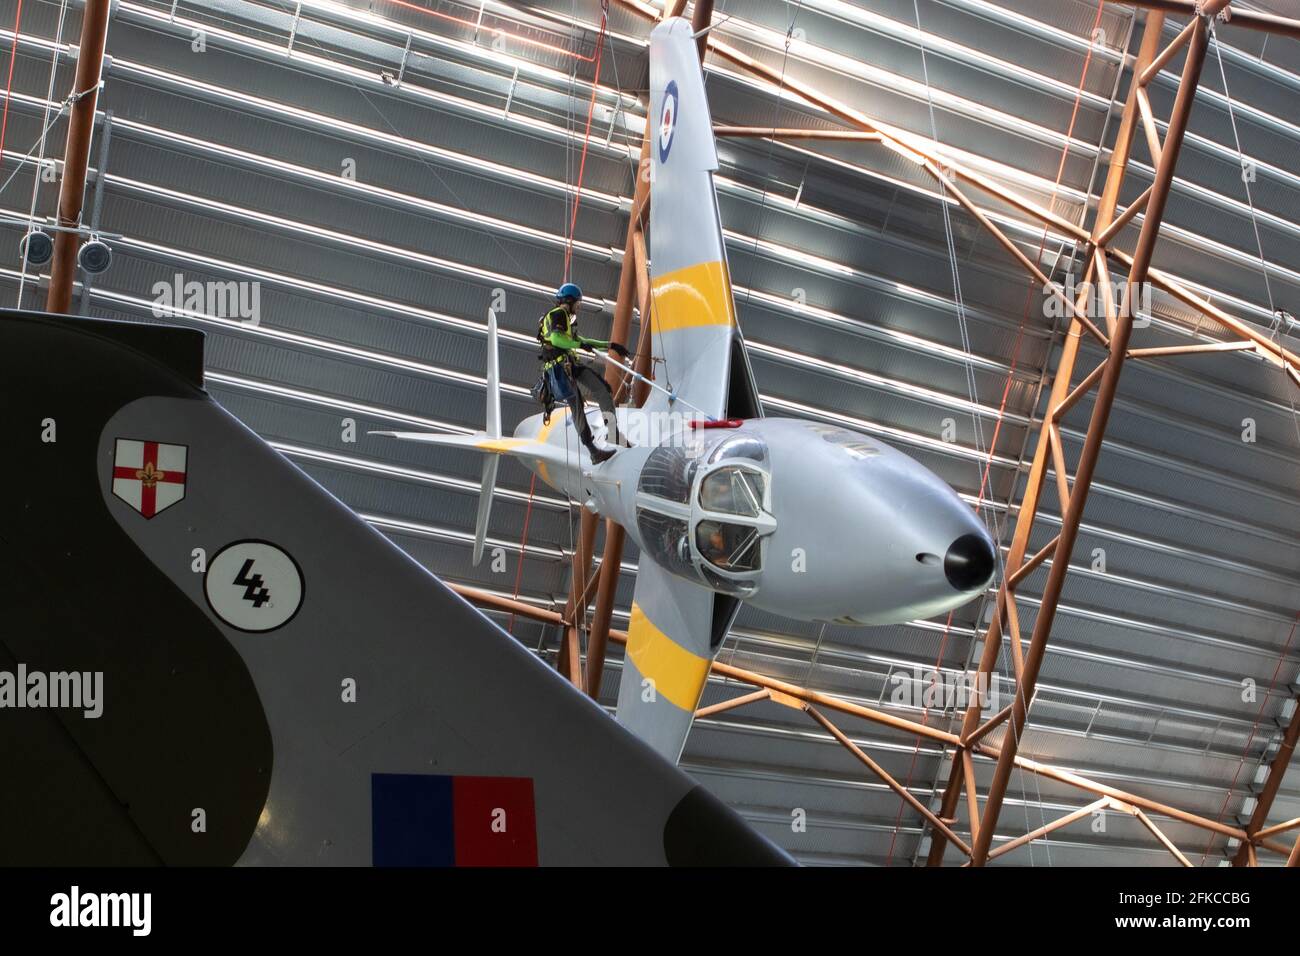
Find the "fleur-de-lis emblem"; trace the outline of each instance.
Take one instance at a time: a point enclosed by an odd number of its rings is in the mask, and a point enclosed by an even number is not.
[[[152,462],[148,462],[143,469],[137,470],[135,474],[136,478],[142,481],[145,487],[155,487],[158,482],[165,480],[166,476],[165,472],[157,470]]]

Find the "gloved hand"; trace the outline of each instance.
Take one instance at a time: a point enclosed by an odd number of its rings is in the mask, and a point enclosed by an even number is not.
[[[619,343],[615,342],[611,342],[610,349],[623,359],[626,359],[630,357],[630,352],[626,347]]]

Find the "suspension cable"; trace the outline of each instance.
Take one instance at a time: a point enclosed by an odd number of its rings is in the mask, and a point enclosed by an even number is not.
[[[3,116],[0,120],[0,163],[3,163],[3,151],[7,128],[7,121],[11,97],[13,76],[20,30],[23,7],[23,0],[18,0],[17,5],[6,85],[5,100],[3,108]]]
[[[51,60],[43,118],[43,127],[37,143],[34,147],[38,152],[34,174],[28,220],[28,232],[32,228],[36,215],[36,209],[41,183],[41,169],[44,162],[47,134],[62,113],[91,90],[80,91],[74,88],[67,98],[61,103],[55,115],[50,118],[50,106],[53,101],[55,82],[59,58],[59,53],[69,0],[61,0]],[[23,255],[15,306],[21,308],[27,277],[27,257]]]
[[[600,79],[601,64],[608,17],[608,0],[601,0],[602,11],[595,56],[591,95],[589,101],[574,197],[568,231],[564,267],[564,277],[567,282],[570,278],[570,271],[577,216],[580,204],[593,115]]]

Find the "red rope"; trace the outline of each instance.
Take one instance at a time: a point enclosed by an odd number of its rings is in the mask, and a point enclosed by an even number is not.
[[[521,584],[529,525],[533,504],[536,479],[538,477],[534,474],[530,483],[528,502],[522,531],[518,567],[514,586],[513,599],[518,600]],[[512,636],[516,615],[512,612],[509,620],[508,631]]]
[[[23,6],[22,0],[18,0],[7,80],[3,116],[0,120],[0,163],[3,163],[3,151],[7,128],[7,120],[11,96],[13,75]]]
[[[572,250],[574,229],[581,196],[581,191],[596,96],[599,88],[600,68],[607,21],[607,0],[602,1],[602,18],[597,41],[593,81],[577,183],[573,210],[566,247],[564,274],[568,279]],[[537,477],[534,473],[530,482],[529,495],[521,537],[519,563],[514,587],[513,598],[518,599],[521,585],[529,526]],[[513,612],[509,620],[508,630],[512,635],[516,616]]]
[[[1032,280],[1028,283],[1022,317],[1013,346],[1008,372],[999,405],[994,428],[981,478],[976,505],[977,512],[983,503],[992,461],[1003,422],[1010,389],[1015,373],[1032,300],[1034,285]],[[1061,184],[1069,150],[1069,145],[1076,123],[1085,84],[1093,53],[1093,45],[1089,44],[1083,65],[1055,181],[1049,201],[1049,209]],[[885,866],[891,864],[906,804],[900,797],[899,808]],[[954,613],[949,611],[934,669],[937,676],[943,660]],[[920,741],[918,736],[915,746],[904,788],[909,790],[919,753]],[[1099,0],[1092,31],[1094,36],[1102,16],[1105,0]],[[1049,227],[1045,225],[1036,261],[1041,261],[1049,232]],[[928,725],[929,710],[923,693],[922,726]]]
[[[564,270],[565,279],[569,279],[573,245],[576,228],[576,220],[580,204],[587,155],[595,103],[599,85],[601,64],[607,20],[607,9],[603,9],[595,57],[594,73],[576,186],[574,202],[568,231]]]

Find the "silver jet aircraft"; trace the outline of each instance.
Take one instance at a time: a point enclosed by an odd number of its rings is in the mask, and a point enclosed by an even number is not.
[[[382,432],[393,437],[487,452],[473,558],[481,559],[499,455],[513,456],[570,499],[623,526],[641,550],[617,709],[618,720],[671,760],[678,760],[713,659],[743,602],[791,619],[880,626],[938,615],[969,601],[988,587],[995,566],[994,544],[979,518],[942,479],[899,451],[858,432],[808,421],[764,417],[737,321],[713,181],[718,162],[698,55],[688,20],[671,18],[651,32],[650,51],[652,137],[650,246],[652,349],[662,372],[644,407],[619,409],[619,431],[633,443],[594,467],[562,411],[525,418],[508,438],[501,433],[496,318],[489,313],[488,429],[475,435]],[[598,412],[587,410],[595,435],[608,434]]]

